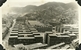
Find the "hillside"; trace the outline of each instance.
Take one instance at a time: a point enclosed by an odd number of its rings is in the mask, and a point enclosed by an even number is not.
[[[74,3],[67,3],[69,4],[60,3],[50,2],[43,5],[40,5],[37,10],[31,13],[24,15],[27,17],[32,18],[32,15],[34,19],[35,18],[40,21],[44,23],[53,22],[57,22],[65,24],[70,24],[77,23],[78,17],[78,13],[77,8]]]
[[[24,17],[28,17],[29,19],[33,18],[40,21],[44,23],[55,22],[57,22],[65,24],[66,22],[66,24],[70,24],[77,23],[78,17],[77,5],[74,3],[70,3],[64,4],[66,3],[53,2],[50,2],[46,3],[42,5],[39,6],[29,5],[25,7],[19,8],[13,8],[12,11],[13,11],[19,14],[19,13],[24,14],[25,13]]]
[[[29,6],[21,7],[12,7],[9,11],[9,12],[13,12],[21,14],[24,13],[29,13],[33,11],[38,7],[33,5],[27,5]]]

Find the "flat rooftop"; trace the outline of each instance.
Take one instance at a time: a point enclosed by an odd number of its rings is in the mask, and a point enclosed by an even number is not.
[[[70,36],[76,36],[76,34],[67,34]]]
[[[18,31],[11,31],[11,33],[18,33]]]
[[[19,34],[17,32],[13,33],[15,32],[11,32],[10,34]]]
[[[50,34],[47,36],[58,36],[55,34]]]
[[[38,35],[34,35],[34,37],[42,37],[44,36]]]
[[[51,31],[45,31],[45,33],[54,33]]]
[[[37,32],[38,33],[32,33],[35,34],[41,34]]]
[[[26,32],[28,31],[24,32],[23,31],[21,32],[17,32],[20,33],[32,33],[30,32]]]
[[[35,31],[30,31],[34,33],[39,32],[37,30]]]
[[[69,37],[71,36],[65,35],[59,35],[56,37]]]
[[[67,31],[77,32],[80,30],[75,28],[74,29],[70,29]]]
[[[9,36],[9,38],[17,38],[19,36]]]
[[[30,25],[36,26],[34,25],[44,26],[44,24],[38,21],[34,20],[29,20],[27,21],[31,24]]]
[[[18,37],[18,39],[36,39],[33,37]]]

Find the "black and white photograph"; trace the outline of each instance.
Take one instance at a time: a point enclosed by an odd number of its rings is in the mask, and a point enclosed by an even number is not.
[[[75,0],[30,0],[32,1],[28,0],[7,0],[2,7],[2,43],[5,49],[6,50],[35,50],[40,49],[38,50],[58,49],[58,50],[63,49],[61,50],[73,49],[77,48],[79,44],[79,14],[78,16],[79,12],[78,9],[79,6]]]

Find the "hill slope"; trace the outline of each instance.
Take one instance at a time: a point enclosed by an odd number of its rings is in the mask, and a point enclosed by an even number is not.
[[[13,11],[19,14],[19,13],[24,14],[25,13],[24,17],[28,17],[29,19],[34,18],[44,23],[55,22],[65,23],[68,24],[69,22],[69,24],[73,23],[77,23],[78,19],[78,15],[77,6],[75,3],[70,3],[64,4],[66,3],[53,2],[49,2],[42,5],[38,6],[31,5],[24,7],[20,8],[16,8],[11,11]]]

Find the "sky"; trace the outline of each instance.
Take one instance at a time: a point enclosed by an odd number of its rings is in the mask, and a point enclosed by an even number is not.
[[[62,2],[66,3],[71,2],[75,2],[75,0],[31,0],[33,1],[29,0],[21,0],[23,1],[17,0],[7,0],[7,1],[3,6],[7,5],[11,7],[23,7],[27,5],[39,5],[43,4],[47,2],[54,2],[52,1],[57,2]]]
[[[2,11],[4,14],[7,13],[8,10],[12,7],[24,7],[28,5],[34,5],[38,6],[45,3],[50,2],[63,2],[64,3],[75,2],[75,0],[31,0],[33,1],[29,0],[21,0],[23,1],[17,0],[8,0],[3,4],[2,9]]]

